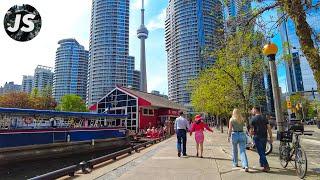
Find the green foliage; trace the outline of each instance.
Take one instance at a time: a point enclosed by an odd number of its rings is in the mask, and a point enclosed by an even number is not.
[[[307,21],[308,15],[311,12],[315,14],[319,12],[320,3],[313,1],[289,0],[277,0],[273,1],[261,0],[254,0],[257,1],[255,8],[252,10],[252,14],[249,19],[245,17],[239,17],[239,19],[244,19],[245,22],[240,22],[240,24],[245,24],[246,26],[254,24],[256,28],[262,31],[267,35],[272,34],[268,39],[272,39],[273,35],[279,30],[278,27],[282,25],[283,22],[290,18],[295,28],[295,32],[297,36],[300,45],[300,49],[303,53],[307,60],[312,70],[315,80],[319,88],[320,84],[320,52],[319,54],[320,41],[319,34],[317,35],[311,24]],[[274,18],[270,14],[267,16],[262,15],[269,10],[278,10],[277,14],[279,15]],[[283,46],[283,50],[286,51],[290,46],[287,42]],[[285,55],[283,60],[287,61],[292,59],[292,57]],[[284,54],[288,54],[291,52],[284,52]],[[249,26],[248,29],[251,29],[251,26]]]
[[[250,106],[254,105],[258,105],[264,95],[258,93],[258,88],[255,88],[259,79],[262,78],[262,74],[266,65],[261,50],[264,43],[264,39],[262,34],[251,32],[243,32],[239,31],[227,39],[223,47],[210,53],[211,58],[215,58],[216,61],[213,67],[206,70],[201,73],[198,78],[190,82],[192,89],[191,101],[197,111],[204,111],[212,114],[221,115],[231,112],[233,108],[238,108],[247,113]]]
[[[54,108],[58,105],[57,104],[52,96],[52,87],[50,86],[48,86],[44,88],[39,92],[40,91],[36,88],[34,88],[29,96],[29,98],[32,104],[34,109],[56,109]]]
[[[316,113],[317,101],[311,101],[301,93],[297,93],[290,96],[290,100],[292,108],[292,109],[296,114],[297,119],[310,118],[312,118],[316,116]],[[283,108],[286,112],[287,110],[287,103],[285,100],[283,103]]]
[[[56,109],[60,111],[80,112],[88,112],[88,110],[85,104],[85,103],[80,96],[73,94],[66,94],[68,95],[64,95],[61,99],[61,101],[60,103]]]

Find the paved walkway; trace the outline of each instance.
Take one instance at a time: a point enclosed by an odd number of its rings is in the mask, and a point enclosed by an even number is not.
[[[249,160],[250,172],[248,173],[244,172],[241,168],[232,168],[231,157],[231,148],[228,142],[226,142],[226,133],[222,134],[216,131],[213,133],[206,133],[205,144],[204,157],[203,159],[193,156],[196,154],[194,137],[188,136],[188,141],[187,152],[189,156],[185,158],[178,158],[176,151],[176,138],[173,137],[156,145],[154,145],[138,153],[123,158],[115,162],[102,165],[94,169],[94,171],[88,174],[77,174],[75,178],[80,179],[94,179],[103,180],[107,179],[134,180],[181,180],[186,180],[201,179],[205,180],[212,179],[221,179],[225,180],[232,179],[242,180],[254,179],[258,180],[297,179],[293,166],[289,164],[287,169],[284,169],[280,166],[277,155],[271,153],[268,157],[272,172],[266,173],[260,171],[258,156],[256,152],[251,151],[247,151]],[[320,180],[320,172],[310,171],[306,179],[315,179]]]

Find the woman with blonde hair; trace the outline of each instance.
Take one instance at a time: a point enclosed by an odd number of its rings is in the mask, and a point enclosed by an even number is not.
[[[248,166],[248,162],[246,152],[246,134],[245,134],[243,129],[245,125],[245,121],[241,114],[239,110],[235,108],[233,111],[232,116],[229,122],[228,135],[228,142],[230,142],[230,136],[231,138],[233,154],[232,159],[233,163],[233,167],[238,167],[238,145],[239,145],[241,161],[242,162],[242,166],[245,170],[245,172],[249,172]]]

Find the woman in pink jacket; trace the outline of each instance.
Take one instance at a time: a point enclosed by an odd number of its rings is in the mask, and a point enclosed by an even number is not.
[[[190,137],[192,134],[192,132],[195,132],[195,137],[197,153],[196,156],[198,157],[199,153],[198,155],[199,144],[200,146],[200,157],[203,158],[202,153],[203,155],[203,148],[204,136],[204,132],[203,134],[204,129],[206,129],[211,132],[213,132],[213,130],[209,128],[207,124],[203,122],[201,115],[196,115],[195,118],[195,122],[193,122],[190,131]]]

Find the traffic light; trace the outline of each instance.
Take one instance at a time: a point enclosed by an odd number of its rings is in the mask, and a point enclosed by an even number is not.
[[[287,108],[290,109],[292,108],[291,102],[289,101],[287,101]]]

